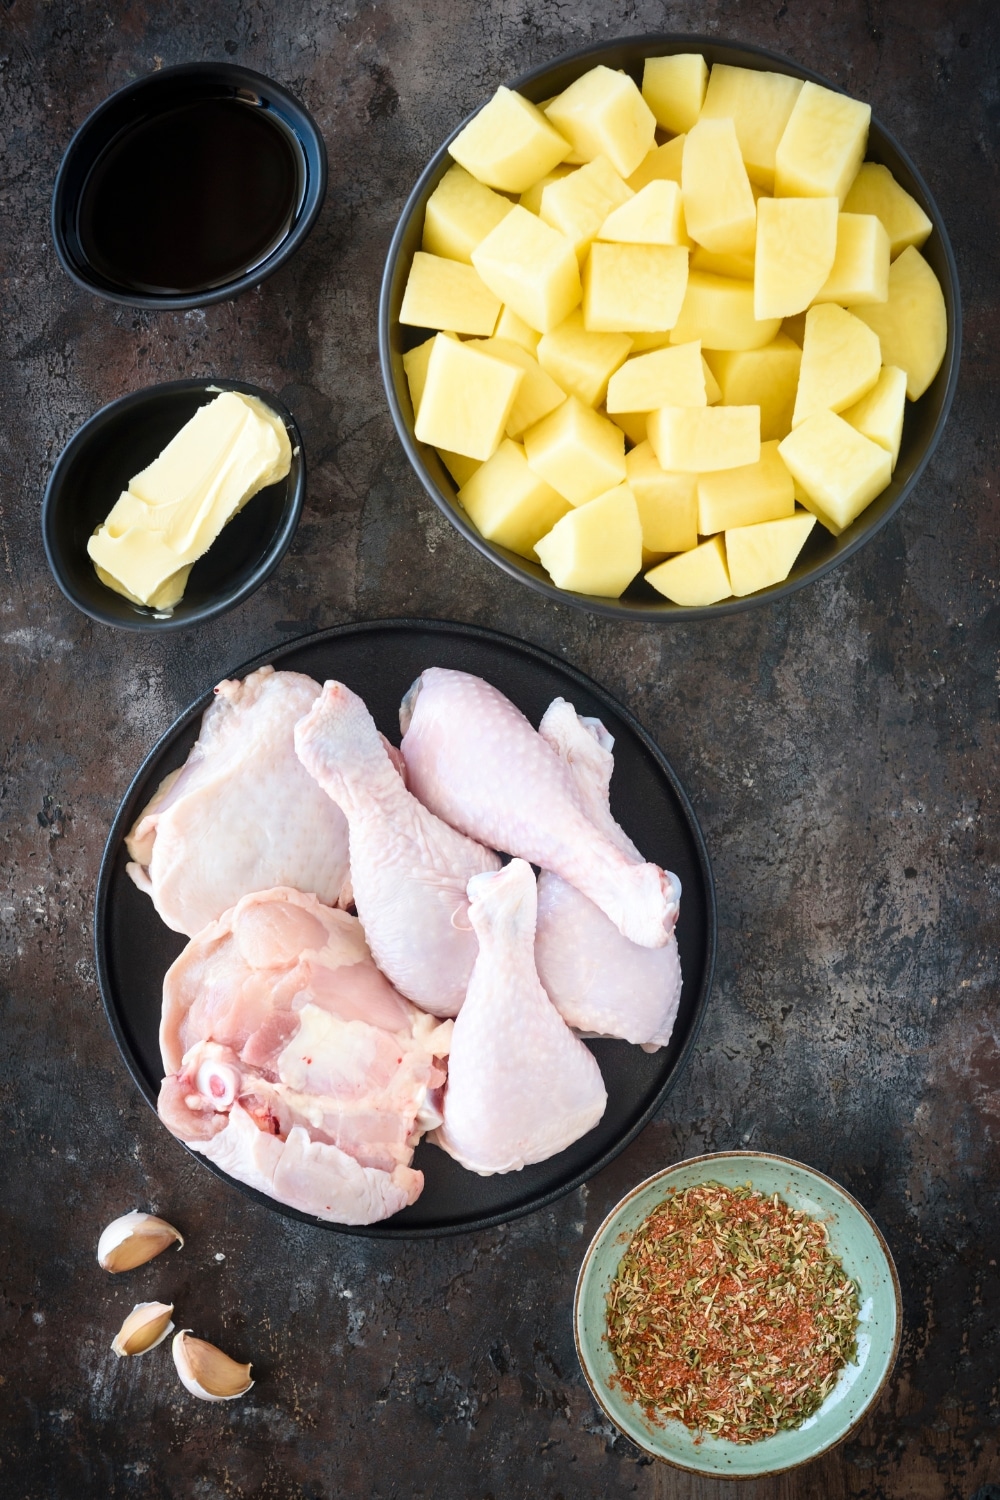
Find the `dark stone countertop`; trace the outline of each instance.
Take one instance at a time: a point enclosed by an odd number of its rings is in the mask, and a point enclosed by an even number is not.
[[[356,4],[354,0],[197,0],[169,5],[0,2],[0,403],[0,789],[3,1010],[0,1062],[5,1198],[0,1236],[0,1493],[23,1500],[92,1496],[538,1500],[715,1499],[738,1491],[645,1461],[597,1412],[577,1367],[568,1315],[574,1279],[587,1239],[619,1195],[662,1163],[707,1150],[752,1145],[809,1161],[850,1187],[882,1226],[900,1266],[906,1319],[900,1363],[879,1407],[853,1438],[811,1467],[739,1490],[746,1500],[945,1499],[1000,1495],[999,1070],[996,1017],[998,524],[998,11],[986,0],[680,0],[676,3],[512,0]],[[556,1207],[489,1233],[410,1245],[350,1239],[284,1221],[215,1179],[174,1143],[137,1094],[116,1051],[97,996],[91,939],[94,882],[109,823],[135,767],[182,707],[243,659],[319,626],[404,613],[485,622],[562,653],[620,697],[656,735],[693,798],[715,864],[721,919],[718,980],[695,1057],[659,1117],[613,1166]],[[440,138],[500,81],[586,41],[658,28],[736,36],[781,50],[867,98],[920,165],[951,229],[965,300],[965,354],[957,399],[941,446],[912,499],[861,555],[785,603],[682,628],[625,627],[537,599],[478,556],[423,496],[392,429],[378,370],[374,323],[382,259],[404,197]],[[74,126],[111,90],[157,66],[197,58],[236,58],[280,80],[302,98],[327,135],[332,179],[321,219],[301,254],[257,291],[203,312],[154,315],[113,306],[78,291],[58,268],[47,226],[53,174]],[[247,378],[277,391],[301,421],[311,465],[306,511],[289,557],[248,604],[197,632],[153,640],[91,624],[62,599],[45,566],[37,516],[50,464],[78,424],[106,401],[142,385],[197,372]],[[133,1300],[172,1296],[187,1323],[254,1364],[259,1383],[244,1402],[216,1408],[186,1397],[167,1357],[119,1364],[108,1342]],[[93,1259],[100,1226],[138,1203],[177,1219],[189,1245],[127,1278],[109,1279]]]

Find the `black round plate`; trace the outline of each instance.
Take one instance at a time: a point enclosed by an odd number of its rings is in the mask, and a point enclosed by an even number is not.
[[[417,1202],[383,1223],[358,1229],[323,1223],[327,1229],[383,1237],[424,1237],[489,1227],[547,1205],[601,1169],[637,1135],[664,1100],[693,1047],[710,991],[717,938],[714,887],[705,845],[689,801],[659,748],[628,712],[592,680],[538,648],[481,628],[428,620],[389,620],[340,627],[301,639],[236,669],[239,678],[262,664],[342,681],[363,697],[382,732],[398,743],[398,708],[403,694],[425,666],[438,665],[478,674],[507,694],[536,725],[553,697],[566,696],[582,714],[599,716],[615,738],[615,768],[612,784],[612,811],[647,856],[677,873],[684,885],[678,935],[684,982],[678,1017],[669,1047],[650,1054],[619,1040],[588,1042],[600,1065],[609,1095],[606,1113],[597,1127],[558,1156],[515,1173],[483,1177],[468,1172],[437,1147],[421,1143],[412,1163],[425,1173],[425,1188]],[[97,967],[103,1000],[116,1041],[141,1092],[154,1110],[162,1071],[158,1038],[163,973],[185,945],[184,937],[169,930],[126,874],[125,834],[163,777],[183,763],[198,733],[201,716],[213,696],[210,690],[197,700],[153,748],[127,792],[109,836],[98,883],[95,922]],[[204,1165],[266,1207],[311,1224],[319,1222],[242,1185],[193,1152]]]

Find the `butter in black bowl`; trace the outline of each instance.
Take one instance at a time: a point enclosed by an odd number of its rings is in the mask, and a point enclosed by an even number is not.
[[[75,606],[100,623],[141,631],[186,629],[224,613],[249,597],[274,571],[290,545],[303,505],[306,469],[301,437],[293,417],[272,394],[244,382],[202,378],[169,382],[132,393],[102,408],[76,432],[58,459],[47,486],[42,509],[42,532],[47,559],[60,589]],[[170,608],[143,607],[101,581],[87,545],[135,477],[148,468],[194,416],[223,392],[235,392],[263,403],[284,430],[290,450],[289,469],[282,478],[256,492],[228,522],[189,572],[181,599]]]

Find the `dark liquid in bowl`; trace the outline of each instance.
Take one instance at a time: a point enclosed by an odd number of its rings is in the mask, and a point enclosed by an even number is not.
[[[181,294],[211,289],[243,275],[275,249],[291,230],[300,198],[301,176],[297,157],[283,127],[262,108],[230,97],[185,103],[134,123],[112,142],[96,161],[81,194],[78,224],[80,244],[93,269],[118,288],[144,293]]]

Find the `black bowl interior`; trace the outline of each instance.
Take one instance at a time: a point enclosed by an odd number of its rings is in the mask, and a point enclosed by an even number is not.
[[[253,592],[276,567],[291,541],[302,506],[305,486],[305,463],[300,434],[292,416],[271,394],[247,383],[206,378],[177,381],[140,390],[103,408],[78,430],[58,459],[47,488],[42,511],[43,539],[52,572],[66,596],[81,610],[104,623],[140,630],[180,629],[225,612]],[[151,463],[188,420],[223,388],[259,397],[284,420],[292,446],[291,469],[285,479],[257,493],[226,526],[214,545],[193,567],[184,596],[169,616],[135,605],[99,581],[86,545],[135,474]]]
[[[64,269],[77,283],[105,297],[128,305],[158,308],[191,308],[230,298],[259,283],[287,260],[311,229],[326,194],[327,160],[322,134],[306,109],[280,85],[257,73],[234,64],[207,62],[165,68],[123,88],[101,104],[81,125],[68,146],[57,175],[52,202],[51,225],[57,254]],[[140,292],[117,283],[92,264],[80,239],[79,207],[87,180],[103,153],[129,130],[167,110],[211,100],[235,100],[266,113],[292,151],[298,179],[296,204],[287,231],[261,261],[224,283],[180,293]]]
[[[595,1173],[623,1149],[662,1103],[693,1048],[711,987],[717,935],[714,889],[707,852],[689,801],[660,749],[622,706],[590,679],[540,649],[481,628],[422,620],[377,622],[340,627],[304,638],[233,671],[239,678],[266,661],[281,669],[342,681],[363,697],[380,729],[395,744],[399,739],[398,712],[402,696],[425,666],[440,665],[479,674],[505,692],[536,724],[555,695],[567,697],[581,713],[599,716],[616,739],[612,797],[614,814],[648,857],[678,873],[684,894],[677,932],[684,982],[678,1016],[669,1046],[651,1054],[621,1041],[591,1041],[608,1089],[608,1108],[597,1127],[556,1157],[518,1172],[485,1178],[469,1172],[434,1145],[420,1144],[413,1163],[425,1173],[425,1188],[417,1202],[386,1222],[355,1231],[324,1223],[329,1230],[387,1237],[427,1236],[487,1227],[548,1204]],[[168,929],[125,873],[124,837],[162,779],[185,761],[212,695],[210,690],[195,702],[153,749],[125,796],[109,836],[96,892],[95,939],[99,984],[114,1034],[135,1082],[154,1109],[162,1073],[158,1035],[163,973],[184,947],[185,938]],[[293,1219],[317,1222],[239,1183],[233,1184],[262,1205]]]
[[[921,251],[941,282],[948,316],[948,341],[942,367],[919,402],[908,403],[899,460],[888,488],[836,539],[817,523],[787,580],[750,596],[697,608],[675,605],[662,597],[640,576],[617,601],[558,590],[541,566],[482,538],[457,499],[457,487],[434,449],[415,440],[414,416],[402,360],[404,352],[429,338],[432,332],[401,325],[398,316],[413,255],[420,247],[426,201],[453,162],[446,148],[468,121],[463,121],[432,158],[407,201],[391,244],[383,282],[379,324],[383,378],[396,427],[408,455],[427,492],[467,539],[508,573],[554,599],[607,615],[654,621],[691,619],[739,612],[784,595],[820,577],[863,545],[889,518],[912,489],[940,438],[957,382],[961,340],[961,311],[957,268],[941,215],[916,167],[893,136],[872,117],[867,158],[888,167],[898,182],[920,203],[935,227]],[[627,71],[640,85],[645,57],[701,51],[710,65],[717,62],[793,75],[842,91],[820,75],[766,49],[699,36],[650,35],[589,47],[518,78],[510,85],[535,103],[553,96],[598,63]]]

